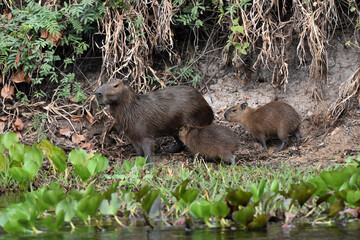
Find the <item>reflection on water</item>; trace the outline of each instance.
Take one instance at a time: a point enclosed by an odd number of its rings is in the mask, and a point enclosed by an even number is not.
[[[187,239],[195,240],[250,239],[339,239],[343,240],[350,239],[359,239],[360,233],[360,222],[356,223],[349,223],[344,225],[340,224],[329,226],[312,226],[309,224],[300,224],[293,228],[287,231],[282,230],[281,224],[268,224],[267,231],[246,231],[238,229],[219,229],[199,228],[189,232],[185,231],[184,228],[176,227],[163,227],[159,229],[152,230],[147,227],[140,226],[136,227],[123,228],[110,226],[101,231],[91,226],[78,227],[75,232],[70,233],[70,228],[64,228],[62,232],[58,233],[44,233],[36,235],[26,234],[7,234],[0,231],[0,239],[45,239],[58,240],[93,239],[109,240],[116,239],[129,239],[140,240],[144,239],[151,240],[178,240]]]

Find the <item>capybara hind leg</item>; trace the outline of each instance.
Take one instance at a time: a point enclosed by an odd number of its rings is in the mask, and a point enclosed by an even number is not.
[[[280,151],[286,146],[288,139],[284,139],[283,141],[282,139],[282,142],[279,148],[275,149],[273,153],[279,152]]]
[[[295,132],[296,141],[296,145],[299,146],[300,146],[300,144],[301,134],[299,129],[298,128]]]
[[[266,137],[262,136],[258,138],[258,140],[261,144],[264,149],[264,151],[268,152],[267,151],[267,148],[265,138]]]
[[[134,142],[133,141],[133,146],[136,152],[137,156],[140,156],[145,157],[144,154],[144,152],[141,146],[138,144]]]
[[[185,147],[184,143],[182,142],[178,136],[174,136],[175,139],[177,144],[169,149],[167,150],[165,150],[165,152],[170,153],[177,153],[183,151]]]
[[[153,151],[154,143],[155,143],[154,139],[147,138],[142,140],[142,148],[144,152],[144,157],[147,157],[147,163],[153,163]]]

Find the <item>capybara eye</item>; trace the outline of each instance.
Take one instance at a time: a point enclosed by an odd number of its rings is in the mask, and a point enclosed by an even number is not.
[[[232,109],[231,113],[232,112],[236,112],[238,110],[236,109]]]
[[[118,84],[116,84],[112,87],[116,88],[120,85]]]

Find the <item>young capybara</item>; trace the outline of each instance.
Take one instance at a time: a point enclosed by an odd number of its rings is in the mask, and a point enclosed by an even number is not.
[[[279,148],[277,148],[274,152],[281,151],[288,142],[288,138],[293,135],[296,135],[297,145],[299,145],[300,135],[299,126],[300,128],[301,119],[300,115],[296,112],[292,106],[284,102],[278,101],[273,101],[255,109],[248,106],[247,102],[232,107],[227,110],[224,115],[225,119],[232,122],[240,122],[244,128],[252,134],[262,145],[265,151],[267,151],[266,140],[277,136],[282,142]]]
[[[138,155],[146,157],[149,163],[153,162],[153,147],[155,143],[155,137],[173,136],[178,144],[179,150],[183,144],[178,137],[178,132],[181,126],[189,122],[195,125],[205,126],[211,124],[214,118],[214,114],[211,107],[197,90],[188,86],[174,86],[141,95],[134,94],[134,91],[121,80],[114,80],[99,87],[95,92],[97,100],[100,105],[110,105],[110,109],[111,115],[116,119],[116,124],[122,129],[127,137],[131,140]]]
[[[238,137],[233,131],[228,128],[223,126],[217,125],[214,123],[208,126],[194,126],[187,124],[181,127],[179,131],[179,136],[181,140],[189,149],[193,154],[199,153],[199,154],[209,158],[220,158],[233,164],[235,163],[235,158],[234,151],[238,149],[239,145]]]

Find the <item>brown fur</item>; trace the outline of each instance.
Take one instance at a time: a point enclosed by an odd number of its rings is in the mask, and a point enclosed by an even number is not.
[[[245,103],[231,107],[225,112],[224,117],[229,121],[236,122],[240,122],[244,128],[260,141],[265,151],[267,151],[266,140],[277,136],[282,142],[281,146],[274,151],[275,152],[281,151],[287,143],[290,136],[295,135],[297,139],[297,143],[299,146],[300,133],[299,129],[301,121],[300,115],[287,103],[279,101],[273,101],[255,109],[247,106],[247,103]]]
[[[162,90],[151,92],[141,95],[136,95],[129,86],[125,85],[123,81],[116,80],[109,83],[104,84],[95,91],[98,102],[103,105],[110,105],[110,112],[115,119],[117,124],[131,140],[138,155],[148,157],[148,162],[153,162],[153,147],[155,142],[155,138],[166,136],[174,136],[178,143],[182,144],[178,137],[178,132],[181,126],[189,122],[201,126],[211,124],[214,118],[213,111],[201,94],[195,89],[188,86],[178,86],[168,87]]]
[[[213,123],[209,126],[203,127],[196,126],[192,126],[187,124],[180,128],[179,133],[180,138],[183,142],[189,149],[193,154],[199,153],[199,154],[209,158],[216,158],[218,157],[226,161],[228,161],[234,164],[235,162],[235,158],[234,151],[238,149],[239,143],[237,135],[233,131],[228,128],[223,126],[217,125]]]

